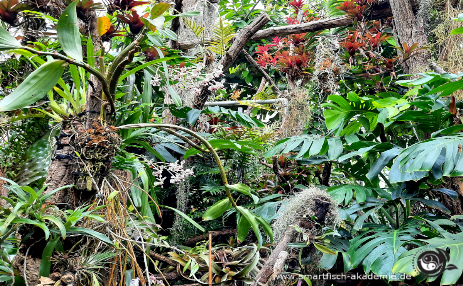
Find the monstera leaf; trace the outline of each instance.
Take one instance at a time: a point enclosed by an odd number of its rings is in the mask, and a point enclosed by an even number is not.
[[[328,240],[330,242],[326,246],[330,249],[335,251],[337,255],[332,255],[324,252],[319,262],[319,267],[323,269],[331,269],[337,261],[337,259],[340,252],[343,258],[344,268],[345,273],[352,269],[352,265],[350,261],[350,258],[347,252],[350,246],[349,240],[340,238],[334,235],[328,235],[324,237],[324,241]]]
[[[368,130],[374,130],[377,123],[378,113],[370,100],[362,100],[355,92],[349,92],[348,97],[349,101],[338,95],[330,95],[328,99],[332,103],[323,103],[321,107],[330,107],[323,111],[326,121],[326,125],[329,130],[337,129],[336,134],[337,135],[351,134],[358,131],[359,128],[363,125]],[[344,128],[350,121],[353,117],[360,114],[360,116],[344,129]]]
[[[460,232],[453,234],[444,230],[440,225],[456,226],[456,224],[448,220],[438,220],[434,221],[426,221],[440,233],[441,237],[436,237],[426,240],[422,240],[420,241],[427,244],[425,245],[401,254],[399,258],[395,263],[392,269],[393,273],[398,273],[398,272],[416,276],[420,274],[419,269],[415,267],[417,264],[418,256],[426,251],[430,251],[436,253],[436,256],[440,259],[442,275],[440,285],[455,285],[462,274],[463,268],[461,265],[461,261],[463,261],[463,229],[459,224]],[[428,282],[435,280],[440,276],[438,275],[428,278]]]
[[[319,154],[322,155],[328,151],[328,146],[326,137],[322,136],[312,135],[301,135],[284,139],[276,143],[276,145],[267,151],[264,155],[267,158],[271,157],[277,154],[282,154],[290,152],[298,152],[296,158],[307,157]],[[334,147],[340,147],[342,153],[342,143],[340,139],[331,145]],[[335,138],[330,138],[334,142]]]
[[[461,150],[463,143],[463,135],[456,135],[454,136],[443,136],[415,144],[404,150],[396,159],[391,169],[390,178],[391,183],[412,180],[417,180],[424,177],[432,170],[433,175],[437,180],[443,176],[463,176],[463,157],[461,154]]]
[[[348,253],[351,259],[352,267],[355,268],[362,263],[365,273],[373,272],[378,275],[392,275],[392,267],[397,261],[400,255],[406,252],[405,244],[414,239],[413,235],[420,233],[416,228],[419,225],[415,224],[406,224],[397,229],[392,229],[385,225],[371,224],[365,224],[361,234],[351,240],[351,244]]]
[[[390,198],[390,194],[380,188],[373,188],[355,185],[342,185],[340,186],[335,186],[328,188],[328,193],[337,201],[341,204],[346,205],[350,203],[353,197],[359,203],[364,203],[367,199],[367,197],[376,197],[380,196],[382,198]]]

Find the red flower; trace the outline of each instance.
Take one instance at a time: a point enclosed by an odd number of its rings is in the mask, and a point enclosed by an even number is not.
[[[372,49],[376,48],[377,47],[384,41],[391,37],[392,36],[382,35],[381,33],[377,33],[376,36],[371,36],[373,35],[367,34],[366,36],[368,39],[370,45]]]
[[[256,62],[260,65],[260,66],[265,68],[267,65],[267,61],[265,57],[261,55],[259,55]]]
[[[295,10],[296,12],[296,14],[302,9],[304,5],[304,1],[302,0],[293,0],[293,1],[289,3]]]
[[[276,45],[273,44],[266,44],[268,45],[261,46],[257,46],[257,51],[254,53],[260,54],[267,55],[269,50],[271,49],[269,48]]]
[[[291,25],[299,24],[299,20],[298,22],[297,19],[290,17],[285,18],[287,19],[287,23]]]
[[[305,43],[306,40],[305,37],[307,33],[302,33],[300,34],[295,34],[290,36],[290,42],[294,44],[296,46],[298,46]]]
[[[11,25],[15,25],[17,18],[18,13],[24,10],[27,10],[28,8],[27,4],[23,3],[18,4],[19,0],[6,0],[4,1],[0,1],[0,19],[5,22]]]
[[[283,42],[281,37],[278,36],[272,39],[272,43],[276,44],[277,45],[281,43],[282,42]]]
[[[113,4],[118,7],[124,10],[132,9],[133,8],[137,6],[142,5],[148,4],[151,2],[147,1],[143,1],[125,0],[114,0]]]
[[[138,14],[135,10],[131,10],[131,14],[121,14],[116,16],[124,22],[124,23],[128,24],[131,33],[135,35],[139,33],[143,27],[144,25],[140,18]],[[144,15],[145,19],[148,15],[148,13]]]

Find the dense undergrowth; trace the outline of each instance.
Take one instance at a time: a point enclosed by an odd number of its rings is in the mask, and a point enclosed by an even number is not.
[[[6,0],[0,2],[0,231],[0,285],[310,285],[454,285],[462,283],[463,155],[461,105],[462,81],[460,3],[423,0],[416,15],[424,16],[427,39],[435,39],[435,45],[423,46],[397,38],[401,24],[387,16],[376,16],[385,4],[367,0],[329,1],[242,1],[156,3],[147,1],[117,0],[100,3],[82,0],[55,3]],[[349,18],[351,24],[307,32],[271,34],[272,27],[302,26],[325,21]],[[256,40],[242,31],[259,24],[263,20],[260,31],[273,35]],[[412,66],[416,59],[426,55],[430,66]],[[442,72],[429,70],[436,65]],[[423,73],[404,74],[411,70]]]

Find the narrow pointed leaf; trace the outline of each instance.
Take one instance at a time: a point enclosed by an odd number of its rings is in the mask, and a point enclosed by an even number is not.
[[[44,97],[57,83],[64,71],[64,60],[54,60],[43,65],[31,74],[10,94],[0,101],[0,111],[9,111],[22,108],[34,103]]]

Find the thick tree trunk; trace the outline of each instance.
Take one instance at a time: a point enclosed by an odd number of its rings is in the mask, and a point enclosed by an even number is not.
[[[403,46],[404,43],[409,47],[416,43],[418,44],[418,47],[426,47],[428,44],[427,36],[424,29],[424,20],[413,12],[413,6],[411,0],[390,0],[390,4],[394,21],[394,33],[396,36],[396,40],[399,46]],[[427,50],[422,50],[421,52],[415,55],[406,61],[404,65],[404,73],[414,73],[423,72],[429,69],[430,52]]]
[[[181,13],[195,11],[200,11],[199,15],[189,19],[190,21],[194,21],[197,25],[205,27],[204,32],[206,38],[210,38],[214,27],[216,25],[218,18],[218,1],[183,0],[176,0],[174,7],[177,13]],[[182,18],[178,17],[172,20],[171,29],[177,34],[177,41],[171,41],[170,44],[171,48],[175,49],[179,49],[179,42],[186,40],[194,44],[187,49],[183,49],[184,54],[188,56],[194,56],[201,51],[194,47],[201,43],[201,42],[189,27],[187,26]],[[183,106],[193,107],[193,96],[191,90],[186,90],[182,89],[177,91],[183,102]],[[163,118],[163,123],[170,124],[176,124],[179,120],[174,116],[172,115],[169,109],[165,109],[162,114]],[[164,104],[169,105],[174,103],[167,93],[164,100]]]
[[[58,136],[56,149],[51,161],[45,183],[49,185],[44,193],[47,193],[62,186],[69,185],[74,185],[76,182],[74,174],[78,173],[78,164],[75,151],[73,146],[76,139],[76,134],[81,134],[85,133],[87,129],[91,129],[94,122],[99,122],[101,108],[102,86],[100,82],[92,75],[89,80],[91,82],[88,87],[86,97],[86,109],[81,118],[74,118],[70,121],[64,122],[59,136]],[[56,193],[51,197],[51,202],[57,204],[67,204],[67,207],[74,208],[80,204],[81,196],[80,192],[74,188],[63,190]],[[87,21],[83,24],[95,40],[98,36],[97,25],[97,16],[95,11],[90,10]],[[100,49],[100,41],[94,41],[94,49],[95,55]]]

